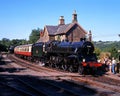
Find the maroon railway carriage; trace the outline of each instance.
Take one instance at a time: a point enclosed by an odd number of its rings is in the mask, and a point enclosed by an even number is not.
[[[28,59],[28,60],[32,58],[32,51],[31,53],[32,49],[32,44],[26,44],[28,45],[24,45],[16,46],[14,50],[14,54],[22,58],[27,59]]]

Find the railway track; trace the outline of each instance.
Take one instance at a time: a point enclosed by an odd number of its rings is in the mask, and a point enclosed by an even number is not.
[[[24,60],[21,59],[14,56],[15,55],[10,55],[12,56],[9,56],[9,60],[10,59],[14,62],[20,65],[21,66],[25,67],[23,68],[28,68],[38,72],[43,72],[43,70],[46,70],[51,72],[55,72],[55,70],[50,70],[52,69],[46,68],[44,66],[44,68],[39,65],[34,63],[35,62],[32,63],[28,61]]]
[[[24,78],[25,83],[27,81],[29,81],[29,83],[34,84],[30,81],[34,81],[37,82],[35,86],[38,86],[38,89],[42,90],[42,92],[49,93],[46,95],[53,96],[55,95],[62,96],[60,95],[65,96],[72,96],[70,95],[75,96],[79,96],[90,95],[88,96],[96,94],[97,92],[93,90],[83,86],[78,85],[69,81],[64,80],[60,79],[53,79],[55,80],[51,79],[35,79],[35,78],[30,80],[29,78]]]
[[[4,88],[4,92],[2,92],[0,93],[1,96],[7,96],[8,95],[10,96],[11,95],[11,96],[13,95],[16,94],[16,96],[21,96],[22,94],[23,96],[32,96],[32,95],[26,92],[24,90],[19,89],[4,83],[2,83],[0,82],[0,84],[2,86],[2,88]],[[7,92],[5,92],[6,90]],[[19,95],[17,95],[18,93]],[[2,90],[3,91],[3,90]],[[9,92],[9,93],[8,92]]]
[[[4,81],[1,80],[0,84],[3,88],[4,86],[4,90],[7,90],[6,94],[7,92],[7,95],[5,95],[5,91],[3,95],[2,93],[1,96],[41,96],[46,96],[46,94],[44,94],[36,89],[30,85],[26,83],[23,82],[19,79],[14,76],[6,76],[4,77],[5,76],[1,77],[4,78]],[[10,92],[8,93],[8,90],[10,90]],[[11,78],[13,79],[10,79]]]
[[[120,86],[118,85],[119,81],[119,80],[118,80],[113,81],[115,80],[111,81],[110,80],[112,79],[108,78],[106,79],[106,77],[102,76],[104,77],[100,77],[104,80],[99,80],[98,78],[96,79],[92,77],[88,76],[89,77],[85,76],[87,77],[76,78],[78,77],[73,77],[73,83],[75,79],[78,83],[79,85],[79,82],[83,82],[85,86],[86,84],[86,86],[89,85],[94,86],[98,86],[102,88],[112,90],[113,92],[117,92],[120,93]],[[107,80],[107,79],[110,79],[106,82],[103,82]],[[115,83],[115,81],[118,81],[118,82]],[[114,84],[113,85],[113,83],[114,83]]]
[[[29,67],[29,64],[30,62],[22,60],[19,61],[20,63],[21,61],[21,65],[22,64],[27,68],[29,68],[36,71],[42,72],[44,71],[45,73],[50,75],[51,78],[50,72],[58,73],[62,74],[58,76],[55,76],[56,79],[60,79],[69,78],[69,80],[71,80],[73,82],[79,82],[77,83],[82,82],[86,85],[99,86],[103,88],[109,89],[113,91],[118,92],[120,93],[120,87],[119,89],[120,85],[120,81],[118,80],[113,79],[103,76],[99,76],[95,77],[91,76],[84,76],[86,77],[82,76],[81,76],[75,73],[74,75],[74,73],[62,72],[59,71],[59,72],[56,70],[51,69],[43,67],[37,66],[39,65],[32,64],[31,63]],[[24,63],[27,62],[27,64],[23,64],[24,61]],[[17,62],[18,62],[18,61],[14,61]],[[13,59],[15,60],[15,58]],[[53,75],[52,77],[54,77]],[[80,83],[79,85],[81,85]]]
[[[3,87],[4,85],[4,90],[7,89],[11,89],[11,92],[15,92],[8,95],[13,96],[16,94],[20,94],[15,96],[57,96],[55,95],[60,96],[82,96],[87,95],[92,96],[96,94],[97,94],[97,92],[91,89],[85,88],[87,87],[80,86],[76,84],[63,80],[56,80],[41,79],[29,77],[25,77],[21,76],[20,77],[12,76],[5,76],[5,79],[3,75],[4,81],[1,81],[4,83],[0,83]],[[2,94],[1,96],[7,96]],[[10,79],[11,78],[13,79]]]

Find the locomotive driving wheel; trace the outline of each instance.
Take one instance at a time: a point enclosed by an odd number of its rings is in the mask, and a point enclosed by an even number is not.
[[[84,71],[84,67],[81,65],[80,64],[78,68],[78,72],[81,76],[82,75]]]
[[[58,69],[59,69],[60,65],[59,67],[59,64],[55,64],[55,68]]]
[[[67,64],[62,64],[61,68],[62,68],[65,72],[68,68]]]
[[[79,63],[79,60],[77,56],[75,55],[71,55],[70,57],[69,55],[68,61],[69,65],[68,70],[70,72],[75,72],[77,67]]]
[[[65,72],[68,68],[67,59],[65,58],[63,58],[63,62],[61,66],[61,67]]]
[[[54,64],[55,68],[59,69],[60,67],[61,61],[62,63],[61,56],[60,58],[59,56],[55,58],[55,66]]]
[[[68,69],[70,72],[74,72],[74,68],[73,65],[70,65]]]
[[[50,56],[49,64],[47,65],[51,68],[54,67],[55,63],[54,65],[55,61],[53,60],[55,60],[54,56]]]

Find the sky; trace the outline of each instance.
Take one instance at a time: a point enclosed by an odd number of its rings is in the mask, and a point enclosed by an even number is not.
[[[120,34],[120,0],[0,0],[0,40],[2,40],[2,38],[7,38],[11,40],[14,39],[24,39],[28,40],[31,33],[33,29],[38,29],[36,28],[44,29],[44,26],[47,25],[58,25],[58,21],[60,16],[64,16],[65,22],[65,24],[71,23],[72,21],[72,15],[74,11],[75,10],[76,10],[78,22],[82,28],[88,32],[90,30],[91,30],[93,39],[91,40],[96,41],[100,41],[98,40],[105,41],[120,41],[120,37],[117,35]]]

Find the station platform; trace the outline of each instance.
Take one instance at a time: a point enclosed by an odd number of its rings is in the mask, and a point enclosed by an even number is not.
[[[113,79],[120,80],[120,73],[112,74],[114,73],[107,72],[105,75],[105,76]]]

